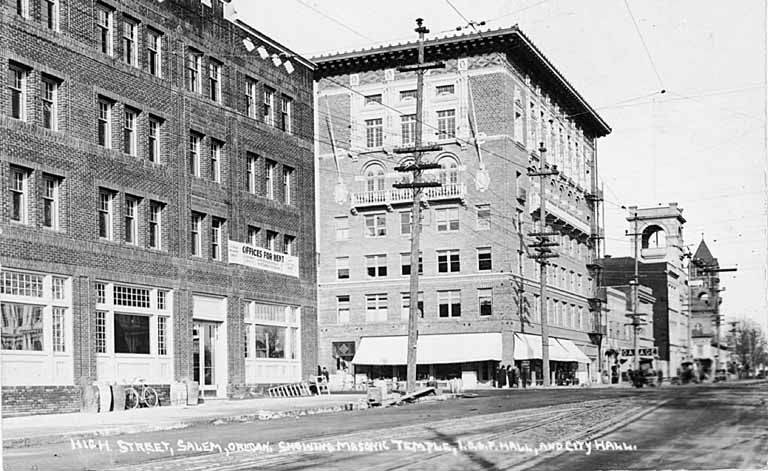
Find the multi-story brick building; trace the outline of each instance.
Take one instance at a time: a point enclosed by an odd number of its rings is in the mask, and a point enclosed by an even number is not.
[[[166,391],[169,384],[187,378],[198,381],[206,396],[230,397],[269,383],[299,380],[312,372],[316,361],[316,296],[312,64],[238,20],[230,6],[220,0],[118,1],[110,0],[23,0],[2,2],[0,18],[2,85],[0,96],[0,225],[2,333],[2,386],[4,414],[78,409],[78,384],[82,381],[126,382],[138,376]]]
[[[525,244],[538,218],[538,181],[527,178],[528,166],[538,165],[540,141],[549,149],[548,164],[556,164],[562,173],[546,181],[548,204],[547,224],[559,234],[559,257],[549,269],[549,317],[553,371],[561,382],[593,373],[598,351],[588,336],[596,327],[587,302],[593,295],[593,279],[586,265],[594,260],[598,231],[596,213],[596,139],[611,132],[607,125],[519,29],[514,28],[425,41],[426,61],[444,61],[445,67],[426,74],[424,93],[424,141],[443,146],[423,159],[441,166],[427,175],[442,185],[425,190],[421,240],[419,345],[418,349],[419,377],[463,378],[467,386],[489,382],[497,365],[529,366],[541,378],[541,345],[538,303],[538,267],[526,254]],[[410,159],[392,151],[413,144],[416,124],[416,80],[414,72],[399,72],[398,67],[416,62],[417,46],[411,43],[315,58],[317,87],[318,171],[327,188],[318,195],[319,216],[324,223],[319,229],[318,360],[333,371],[340,369],[371,377],[405,377],[406,337],[409,296],[411,210],[412,191],[391,186],[407,177],[394,169]]]
[[[716,270],[720,268],[718,259],[714,257],[704,240],[702,240],[692,258],[689,269],[690,301],[690,332],[692,357],[699,374],[714,379],[715,360],[718,356],[719,368],[726,368],[728,353],[727,343],[721,331],[718,338],[716,331],[721,322],[718,317],[722,318],[719,307],[722,301],[720,279]]]

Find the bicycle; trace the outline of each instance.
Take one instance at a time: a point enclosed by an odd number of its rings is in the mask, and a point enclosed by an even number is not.
[[[136,409],[140,404],[144,404],[147,407],[156,407],[159,403],[159,397],[155,389],[145,384],[143,379],[137,378],[125,388],[126,400],[125,405],[126,409]],[[140,386],[140,392],[136,390],[136,386]]]

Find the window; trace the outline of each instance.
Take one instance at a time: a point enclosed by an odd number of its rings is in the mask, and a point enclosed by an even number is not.
[[[412,211],[401,211],[400,214],[400,235],[408,235],[411,233],[412,215]]]
[[[401,297],[402,301],[401,306],[401,320],[408,320],[410,315],[410,292],[405,292],[401,293]],[[424,309],[423,292],[419,292],[418,295],[417,307],[418,311],[418,317],[423,318],[424,316]]]
[[[247,244],[253,247],[258,247],[259,245],[258,241],[259,241],[260,228],[253,226],[249,225],[247,231]]]
[[[131,354],[150,354],[150,337],[149,316],[139,315],[122,314],[114,313],[114,349],[115,353]]]
[[[412,145],[415,143],[416,127],[417,126],[415,113],[408,115],[401,115],[401,143],[404,145]]]
[[[381,147],[383,144],[383,120],[380,118],[365,120],[366,134],[366,148],[372,148]]]
[[[365,105],[377,104],[381,104],[382,102],[382,94],[372,94],[374,95],[369,95],[365,96]]]
[[[447,85],[440,85],[436,87],[436,95],[439,96],[443,96],[454,95],[455,91],[455,86],[454,84],[451,84]]]
[[[6,270],[0,273],[0,294],[29,297],[41,298],[44,296],[43,287],[44,276],[30,273],[12,272]]]
[[[251,326],[248,324],[243,324],[243,345],[244,349],[243,350],[243,354],[246,359],[251,357],[252,353],[249,347],[251,340]]]
[[[160,162],[161,146],[161,137],[160,133],[162,122],[162,120],[158,118],[150,116],[149,121],[148,148],[147,157],[150,162]]]
[[[168,354],[167,341],[167,324],[168,318],[163,316],[157,316],[157,349],[158,355],[163,355],[163,356]]]
[[[44,306],[10,303],[2,302],[0,306],[3,324],[2,335],[2,350],[43,351],[44,347],[43,310]]]
[[[258,158],[255,154],[248,153],[246,159],[246,187],[248,192],[252,194],[257,194],[257,183],[256,185],[257,171]]]
[[[291,187],[292,189],[294,169],[287,166],[283,166],[283,189],[284,203],[288,205],[292,204],[292,194]]]
[[[102,98],[98,99],[98,120],[97,124],[98,128],[98,144],[106,148],[112,148],[111,138],[112,130],[111,132],[112,124],[112,111],[113,103]]]
[[[21,16],[25,18],[29,18],[29,0],[16,0],[16,13],[20,16]]]
[[[492,315],[492,288],[479,288],[477,291],[478,295],[479,311],[480,316],[488,316]]]
[[[201,93],[202,54],[200,52],[190,48],[187,55],[187,90],[194,93]]]
[[[215,102],[220,103],[221,101],[221,73],[222,65],[216,61],[210,60],[208,69],[209,71],[209,98]]]
[[[274,190],[275,174],[277,166],[276,162],[268,160],[267,159],[265,167],[265,176],[264,174],[265,183],[266,197],[269,199],[274,199]]]
[[[438,122],[438,139],[442,140],[455,138],[456,125],[455,114],[455,110],[445,110],[437,112]]]
[[[256,105],[257,93],[257,83],[254,79],[246,78],[245,89],[246,114],[248,117],[255,118],[257,117],[257,109]]]
[[[490,204],[483,204],[479,205],[476,205],[477,221],[477,230],[490,230],[491,224],[491,208]]]
[[[265,123],[269,125],[274,125],[274,108],[275,90],[265,86],[264,88],[263,101],[263,118]]]
[[[295,249],[295,236],[288,235],[284,235],[283,240],[283,253],[290,256],[296,256]]]
[[[366,322],[386,322],[388,313],[388,300],[386,294],[372,294],[370,295],[366,295]]]
[[[254,325],[255,341],[255,354],[256,358],[288,358],[286,350],[288,338],[287,340],[288,327],[271,326],[265,325]]]
[[[162,249],[162,216],[165,204],[153,201],[150,202],[149,225],[149,248]]]
[[[212,259],[217,260],[222,260],[222,234],[224,222],[222,219],[212,218],[211,223],[211,255]]]
[[[283,96],[281,99],[281,114],[280,129],[288,133],[292,133],[292,125],[293,105],[293,101],[290,97]]]
[[[478,270],[481,271],[488,271],[492,270],[492,252],[490,247],[485,248],[477,248]]]
[[[219,183],[221,182],[221,158],[223,143],[215,140],[211,140],[210,168],[210,177],[212,181]]]
[[[42,81],[41,99],[42,105],[42,111],[41,122],[42,126],[48,129],[54,130],[58,130],[58,94],[59,82],[51,77],[43,76]]]
[[[124,216],[125,223],[124,227],[125,231],[124,236],[125,243],[136,245],[138,244],[137,216],[137,212],[139,204],[139,199],[132,196],[126,195],[125,200],[125,218]]]
[[[147,33],[147,69],[149,73],[157,77],[162,77],[162,42],[163,34],[155,30],[149,29]]]
[[[366,230],[365,235],[367,237],[384,237],[387,235],[386,220],[386,213],[381,213],[379,214],[370,214],[364,216]]]
[[[65,352],[66,348],[65,347],[65,320],[66,308],[54,307],[52,311],[52,323],[53,345],[53,352]]]
[[[191,231],[190,238],[191,244],[190,251],[191,255],[196,256],[202,256],[202,239],[201,241],[203,215],[196,213],[192,213],[191,220]]]
[[[44,175],[43,178],[43,226],[53,229],[59,229],[59,208],[60,194],[59,194],[61,179],[50,175]]]
[[[350,322],[350,298],[348,294],[343,296],[337,296],[336,311],[338,324],[346,324]]]
[[[459,272],[460,270],[460,254],[459,250],[437,250],[438,266],[438,273]]]
[[[400,99],[401,101],[412,100],[416,100],[417,96],[417,90],[413,89],[414,90],[406,90],[400,91]]]
[[[106,340],[106,312],[102,311],[96,311],[95,316],[95,334],[96,353],[107,353]]]
[[[11,210],[10,219],[27,225],[28,222],[29,188],[29,180],[32,173],[28,170],[11,166],[11,181],[10,190]]]
[[[447,291],[438,291],[438,295],[439,317],[443,318],[452,317],[457,317],[461,316],[461,294],[460,290],[451,290]]]
[[[583,294],[583,276],[580,274],[578,274],[577,277],[577,293],[582,294]]]
[[[410,253],[401,253],[401,275],[411,275]],[[423,274],[423,258],[420,252],[419,259],[419,274]]]
[[[454,193],[458,192],[459,175],[458,164],[456,160],[450,157],[440,159],[439,163],[441,167],[439,171],[439,177],[442,187],[446,190]]]
[[[341,216],[334,219],[335,223],[335,228],[336,240],[349,240],[349,216]]]
[[[200,153],[203,136],[193,132],[190,132],[189,143],[189,164],[190,174],[197,177],[201,177],[201,162]]]
[[[350,275],[349,262],[349,257],[336,257],[336,269],[337,279],[349,279]]]
[[[113,287],[114,293],[114,304],[117,305],[129,307],[148,308],[150,307],[150,289],[128,286],[116,285]]]
[[[133,20],[125,18],[123,25],[122,43],[123,61],[132,66],[137,66],[137,36],[138,24]]]
[[[378,255],[366,255],[366,261],[367,273],[368,277],[387,277],[387,258],[386,254],[380,254]]]
[[[383,166],[376,164],[367,167],[365,171],[366,186],[367,192],[375,192],[384,190],[385,182],[385,178]]]
[[[452,208],[443,208],[434,210],[436,214],[437,228],[437,232],[453,232],[459,230],[459,211],[457,207]]]
[[[265,247],[267,249],[274,252],[276,249],[277,233],[273,231],[268,230],[266,234]]]
[[[124,153],[131,155],[136,155],[137,144],[137,138],[136,125],[138,116],[138,112],[132,109],[126,108],[124,113],[123,136]]]
[[[8,70],[8,85],[10,93],[9,108],[9,115],[13,118],[21,120],[26,120],[27,98],[27,83],[28,71],[20,66],[11,63]]]
[[[100,189],[99,194],[99,206],[98,210],[99,224],[99,237],[104,239],[111,240],[113,239],[113,211],[114,193],[108,190]]]
[[[104,5],[100,4],[96,6],[96,36],[97,43],[101,52],[110,56],[113,56],[112,36],[113,38],[113,11]]]

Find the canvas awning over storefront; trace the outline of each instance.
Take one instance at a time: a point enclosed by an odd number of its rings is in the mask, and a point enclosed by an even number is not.
[[[551,361],[590,363],[590,360],[571,340],[553,337],[549,337],[549,357]],[[516,333],[513,355],[515,360],[527,360],[542,359],[542,341],[541,336],[532,334]]]
[[[417,364],[435,364],[462,363],[493,360],[501,361],[502,347],[501,333],[467,333],[463,334],[444,334],[422,335],[418,336],[417,351]],[[358,365],[407,365],[407,336],[385,336],[381,337],[362,337],[352,363]]]

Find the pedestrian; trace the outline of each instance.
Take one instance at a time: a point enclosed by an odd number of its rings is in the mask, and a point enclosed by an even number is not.
[[[662,385],[663,377],[663,371],[660,369],[657,370],[658,386],[660,386]]]
[[[329,372],[326,367],[323,367],[321,373],[323,377],[324,377],[326,382],[329,382]]]
[[[507,388],[511,388],[513,387],[512,366],[513,365],[507,365],[506,368],[506,374]]]
[[[512,387],[516,388],[519,387],[519,376],[517,367],[513,367],[511,371],[511,379]]]
[[[501,365],[499,371],[499,376],[498,387],[503,389],[506,385],[506,370],[504,366],[505,365]]]

